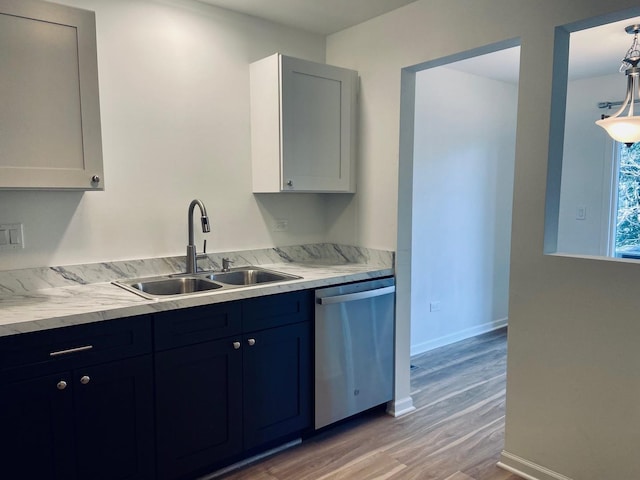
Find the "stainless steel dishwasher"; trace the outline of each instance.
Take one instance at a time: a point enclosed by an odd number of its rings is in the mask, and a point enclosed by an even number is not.
[[[315,428],[318,429],[347,417],[391,400],[393,392],[395,293],[395,278],[384,278],[317,290],[315,310]]]

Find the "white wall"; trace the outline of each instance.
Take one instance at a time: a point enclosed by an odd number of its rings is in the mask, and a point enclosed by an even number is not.
[[[187,241],[187,209],[192,198],[202,198],[210,216],[213,231],[207,235],[209,252],[326,241],[334,222],[343,222],[338,237],[349,244],[355,240],[353,214],[339,220],[352,195],[331,200],[332,209],[326,209],[326,196],[309,194],[253,196],[251,192],[249,86],[249,63],[277,51],[323,63],[325,56],[325,38],[188,0],[58,0],[65,4],[96,11],[100,98],[106,191],[102,192],[62,192],[0,191],[0,223],[24,223],[25,250],[0,253],[0,270],[184,254]],[[278,233],[271,230],[274,218],[288,218],[289,231]],[[204,238],[200,232],[195,237],[200,249]]]
[[[359,235],[363,245],[398,249],[398,312],[396,332],[396,399],[409,397],[410,314],[404,306],[410,299],[410,236],[402,229],[411,228],[411,177],[413,157],[398,154],[409,150],[399,139],[411,139],[411,134],[400,130],[400,110],[411,103],[401,96],[401,84],[411,87],[411,72],[401,69],[520,37],[521,50],[515,164],[510,275],[507,403],[504,463],[541,479],[562,478],[553,471],[575,480],[640,479],[640,459],[636,452],[640,439],[638,400],[640,396],[639,299],[640,270],[636,264],[543,255],[547,162],[549,150],[555,27],[626,9],[627,18],[640,14],[636,0],[566,0],[562,2],[547,0],[419,0],[400,9],[328,37],[327,61],[359,70],[361,77],[361,161],[367,174],[359,176]],[[393,229],[398,224],[401,243],[397,244]],[[609,16],[610,21],[622,19],[622,13]]]
[[[415,354],[505,325],[508,317],[508,291],[517,96],[517,86],[499,81],[450,69],[443,66],[420,71],[416,76],[416,100],[413,170],[413,220],[411,322],[411,355]],[[440,302],[440,311],[430,312],[430,302]]]
[[[603,129],[595,124],[602,113],[609,114],[613,112],[597,108],[598,102],[622,100],[626,85],[626,77],[621,74],[615,74],[571,81],[567,87],[567,102],[558,229],[557,251],[564,253],[590,255],[607,255],[606,237],[603,233],[608,229],[610,189],[610,175],[613,159],[613,143]],[[583,220],[575,219],[578,207],[586,207],[586,218]]]

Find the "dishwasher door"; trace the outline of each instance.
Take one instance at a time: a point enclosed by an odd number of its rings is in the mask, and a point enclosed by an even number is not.
[[[315,428],[318,429],[347,417],[391,400],[393,392],[395,293],[395,278],[386,278],[316,290],[315,321]]]

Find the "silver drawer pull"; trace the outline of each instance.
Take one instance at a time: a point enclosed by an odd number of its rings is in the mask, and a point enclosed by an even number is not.
[[[238,341],[234,342],[233,343],[233,348],[237,350],[238,349],[239,349],[241,345],[240,342],[236,342]]]
[[[72,353],[89,350],[93,348],[93,345],[87,345],[85,346],[77,347],[69,349],[51,352],[49,353],[50,357],[53,357]]]
[[[67,386],[67,382],[63,380],[62,380],[58,382],[56,386],[58,390],[64,390]]]
[[[80,383],[84,385],[88,384],[90,381],[90,377],[86,375],[85,375],[80,378]]]
[[[256,340],[252,338],[248,339],[248,345],[250,346],[254,346],[256,344]]]

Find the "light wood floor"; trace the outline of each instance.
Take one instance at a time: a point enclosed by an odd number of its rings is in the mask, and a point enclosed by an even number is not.
[[[412,359],[411,379],[415,412],[396,419],[379,411],[341,425],[305,441],[300,445],[222,477],[227,480],[489,480],[520,480],[518,477],[495,466],[503,446],[506,355],[506,330],[502,329],[426,353]]]

